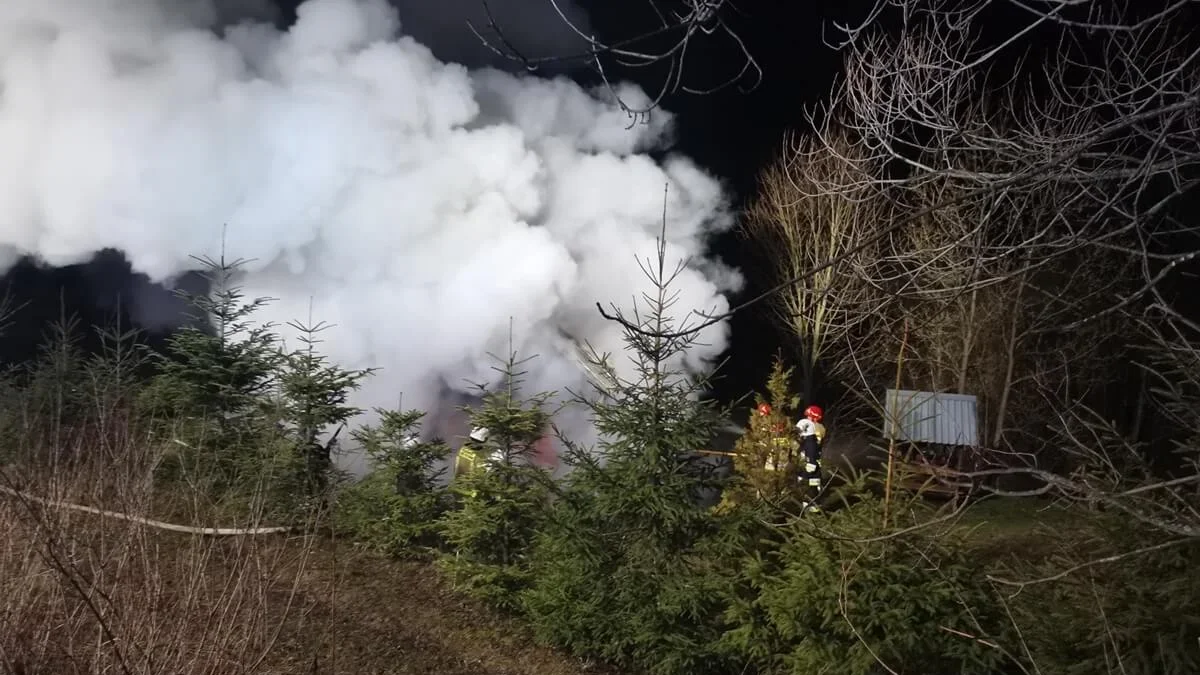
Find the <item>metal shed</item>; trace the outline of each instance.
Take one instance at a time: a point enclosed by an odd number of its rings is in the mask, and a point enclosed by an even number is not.
[[[942,445],[979,447],[979,434],[977,422],[977,397],[973,395],[885,389],[884,437],[901,441]]]

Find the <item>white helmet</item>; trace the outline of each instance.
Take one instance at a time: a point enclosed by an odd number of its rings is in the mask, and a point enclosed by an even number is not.
[[[486,442],[490,435],[490,431],[488,429],[481,427],[475,427],[469,434],[470,439],[480,443]]]

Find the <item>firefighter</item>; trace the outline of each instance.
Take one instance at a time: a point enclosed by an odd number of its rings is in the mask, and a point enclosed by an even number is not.
[[[454,474],[456,476],[464,475],[476,469],[486,467],[484,446],[490,435],[489,429],[481,427],[475,427],[470,433],[467,440],[458,451]]]
[[[810,405],[805,409],[803,418],[796,424],[797,434],[800,440],[800,447],[805,459],[801,480],[805,485],[817,491],[821,488],[822,477],[821,472],[821,453],[823,441],[825,437],[825,428],[822,423],[823,411],[818,405]]]

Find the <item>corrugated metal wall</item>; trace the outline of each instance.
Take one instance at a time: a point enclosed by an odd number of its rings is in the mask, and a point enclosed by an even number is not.
[[[887,389],[885,393],[884,436],[903,441],[977,447],[979,443],[977,420],[977,398],[970,395]]]

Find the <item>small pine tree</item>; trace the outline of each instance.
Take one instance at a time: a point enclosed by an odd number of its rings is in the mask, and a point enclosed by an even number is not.
[[[71,436],[86,419],[88,412],[88,385],[85,369],[87,358],[82,342],[81,322],[78,317],[64,313],[49,328],[34,360],[25,367],[26,394],[25,398],[24,433],[30,448],[41,448],[52,453],[54,457],[41,457],[55,461],[66,458],[61,456],[61,449],[72,446]]]
[[[126,411],[135,404],[137,394],[144,387],[146,370],[150,362],[142,341],[142,332],[137,329],[123,328],[119,322],[109,328],[97,329],[98,349],[91,355],[85,367],[86,376],[92,390],[95,405],[100,413],[107,412]]]
[[[225,492],[247,476],[261,471],[266,446],[270,446],[277,434],[270,411],[271,399],[284,358],[271,324],[254,324],[252,315],[272,300],[265,297],[247,301],[233,282],[244,260],[227,261],[223,254],[220,259],[193,258],[203,266],[210,290],[207,294],[178,293],[194,308],[193,324],[183,327],[168,338],[164,352],[148,352],[159,373],[141,398],[143,408],[166,427],[161,430],[177,441],[176,446],[187,449],[176,457],[178,470],[197,473],[196,478],[208,483],[214,493]]]
[[[799,443],[792,432],[793,416],[800,403],[800,397],[790,393],[789,386],[793,373],[792,368],[785,369],[781,360],[777,357],[767,382],[768,397],[756,395],[756,408],[751,414],[747,428],[735,446],[734,469],[738,478],[725,492],[718,510],[727,511],[733,508],[762,501],[774,506],[783,506],[798,496],[797,485],[797,464],[801,461]],[[770,414],[760,415],[757,407],[764,404],[770,405]]]
[[[451,453],[450,448],[440,439],[420,441],[420,425],[425,413],[416,410],[404,411],[375,409],[380,422],[355,431],[353,436],[369,459],[373,469],[363,480],[349,487],[339,496],[335,522],[338,529],[374,549],[400,557],[420,557],[439,547],[438,520],[448,508],[448,495],[440,486],[445,467],[439,467]]]
[[[620,378],[605,358],[594,358],[592,366],[610,382],[600,400],[580,399],[589,409],[602,441],[592,452],[572,446],[567,457],[572,470],[535,551],[536,581],[524,603],[539,637],[588,657],[598,657],[618,665],[666,675],[720,671],[724,667],[713,648],[721,633],[723,560],[733,557],[741,542],[700,499],[704,490],[721,486],[696,450],[709,445],[724,415],[713,403],[701,399],[708,382],[672,368],[669,363],[694,344],[697,336],[668,315],[675,299],[670,288],[675,276],[665,270],[665,238],[660,238],[657,267],[643,266],[655,290],[634,322],[615,316],[621,322],[636,375],[630,381]]]
[[[375,369],[347,370],[330,363],[326,356],[316,350],[321,341],[317,335],[332,326],[323,322],[313,322],[310,315],[309,322],[292,321],[288,325],[297,331],[301,348],[285,354],[279,376],[279,412],[293,455],[290,459],[297,464],[302,493],[314,504],[323,503],[329,487],[332,470],[332,449],[337,433],[326,442],[321,443],[321,436],[332,428],[340,428],[363,410],[347,404],[350,394],[359,388],[363,379],[373,373]]]
[[[89,431],[93,452],[108,459],[109,467],[115,471],[128,471],[130,480],[138,481],[144,479],[145,461],[154,461],[140,444],[130,445],[129,438],[145,438],[146,433],[152,430],[151,422],[137,414],[137,402],[139,394],[145,387],[149,362],[145,350],[140,348],[142,335],[140,330],[122,327],[119,317],[107,328],[96,327],[96,348],[88,357],[83,369],[87,385],[89,404],[88,418],[92,427]],[[120,456],[126,461],[110,461]]]
[[[474,449],[484,457],[479,466],[455,477],[451,487],[458,500],[458,506],[441,519],[441,532],[450,552],[439,563],[456,587],[501,609],[512,610],[520,606],[518,593],[530,583],[528,554],[548,504],[550,478],[546,471],[531,462],[535,446],[543,436],[550,422],[551,414],[546,407],[553,393],[540,393],[527,398],[522,397],[521,388],[524,372],[517,370],[524,362],[512,352],[499,370],[503,377],[501,388],[483,393],[482,406],[469,412],[472,426],[488,430],[488,438]]]

